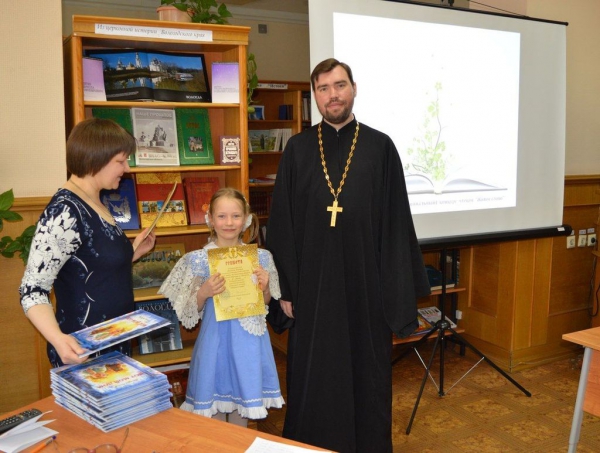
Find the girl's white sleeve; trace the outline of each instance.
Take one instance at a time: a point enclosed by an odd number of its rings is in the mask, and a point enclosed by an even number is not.
[[[198,310],[197,297],[198,290],[206,279],[202,277],[194,275],[190,260],[190,255],[186,253],[176,264],[165,281],[163,283],[158,292],[168,298],[180,321],[185,328],[190,329],[194,327],[198,323],[202,316],[202,312]]]

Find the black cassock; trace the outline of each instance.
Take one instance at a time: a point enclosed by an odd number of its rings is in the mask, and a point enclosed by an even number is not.
[[[287,408],[283,436],[339,452],[391,452],[391,365],[392,331],[407,337],[417,326],[416,299],[430,292],[420,249],[415,235],[400,158],[392,141],[388,136],[361,123],[356,148],[338,202],[343,211],[337,214],[336,227],[330,227],[333,197],[327,185],[320,157],[316,126],[291,138],[283,154],[277,175],[267,233],[267,247],[273,254],[278,269],[283,299],[293,301],[295,322],[289,332],[287,382]],[[356,128],[356,120],[337,131],[326,123],[321,124],[326,165],[334,190],[338,188],[348,158]]]

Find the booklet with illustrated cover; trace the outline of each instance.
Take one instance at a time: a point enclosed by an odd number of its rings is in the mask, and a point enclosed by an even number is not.
[[[214,156],[209,117],[208,110],[203,108],[176,108],[175,112],[177,132],[179,147],[179,157],[181,165],[209,165],[214,164]]]
[[[162,109],[132,108],[131,112],[134,136],[137,142],[137,148],[135,158],[137,166],[180,166],[175,111],[172,109]]]
[[[170,383],[164,374],[154,369],[118,352],[111,352],[76,365],[68,365],[51,370],[51,387],[56,403],[103,431],[107,432],[173,407],[171,401]]]
[[[160,328],[169,325],[170,321],[153,313],[142,310],[136,310],[136,311],[114,318],[78,331],[71,334],[86,351],[79,357],[85,357],[101,350],[143,334]]]

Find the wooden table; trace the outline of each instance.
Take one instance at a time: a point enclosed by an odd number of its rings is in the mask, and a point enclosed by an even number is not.
[[[600,354],[595,354],[594,351],[600,351],[600,327],[597,327],[562,335],[563,340],[569,341],[584,346],[584,355],[576,400],[569,442],[569,447],[568,452],[572,453],[576,452],[577,444],[579,440],[584,410],[595,415],[600,415]]]
[[[297,446],[318,451],[327,451],[318,448],[254,430],[215,420],[178,409],[173,408],[129,425],[129,433],[123,449],[124,453],[212,452],[227,453],[238,453],[246,451],[257,437],[284,444]],[[125,427],[106,433],[67,410],[56,404],[53,395],[4,415],[9,416],[31,408],[36,408],[44,412],[51,410],[52,412],[43,416],[41,420],[56,420],[45,426],[59,432],[56,441],[60,452],[66,452],[77,447],[84,447],[91,449],[100,444],[112,443],[120,447],[125,434]],[[53,453],[57,451],[50,445],[43,449],[40,453]],[[24,451],[31,451],[34,446]]]

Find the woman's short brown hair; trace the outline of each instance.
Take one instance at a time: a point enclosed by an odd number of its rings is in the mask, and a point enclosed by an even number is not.
[[[79,177],[96,174],[110,162],[114,156],[123,153],[128,156],[134,153],[136,149],[136,142],[133,136],[117,123],[109,119],[91,118],[82,121],[75,126],[68,137],[66,148],[66,155],[67,171]]]

